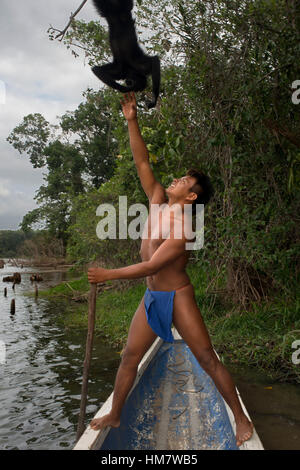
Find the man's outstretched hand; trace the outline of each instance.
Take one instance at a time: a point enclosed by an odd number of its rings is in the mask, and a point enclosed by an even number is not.
[[[133,120],[137,118],[137,107],[136,100],[134,92],[129,92],[131,93],[124,94],[123,97],[120,102],[121,102],[123,114],[127,121]]]

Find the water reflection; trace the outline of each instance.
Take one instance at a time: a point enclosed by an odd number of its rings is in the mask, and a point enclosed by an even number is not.
[[[300,389],[299,385],[272,382],[266,375],[253,369],[232,366],[227,366],[234,378],[249,414],[253,420],[257,431],[263,443],[265,449],[270,450],[300,450]]]
[[[58,316],[63,315],[65,310],[71,307],[66,303],[56,302],[24,296],[24,291],[33,290],[29,279],[32,268],[22,273],[22,281],[13,291],[10,285],[1,282],[2,287],[7,286],[7,297],[0,296],[0,339],[6,343],[6,364],[0,364],[0,449],[49,449],[72,448],[76,438],[76,431],[80,400],[83,361],[85,351],[86,331],[64,329],[57,320]],[[87,413],[87,420],[91,419],[101,404],[112,391],[115,374],[119,363],[119,354],[104,345],[100,337],[95,337]],[[50,284],[55,284],[68,277],[67,273],[43,273],[44,282],[40,283],[41,288]],[[10,315],[10,302],[13,297],[16,301],[16,315]],[[0,271],[1,276],[18,270],[6,268]]]

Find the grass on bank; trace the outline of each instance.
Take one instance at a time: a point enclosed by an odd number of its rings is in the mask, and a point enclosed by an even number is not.
[[[264,371],[275,380],[295,382],[300,383],[300,364],[292,364],[292,354],[296,351],[292,347],[293,342],[300,339],[300,302],[298,298],[288,304],[286,299],[278,297],[271,301],[253,305],[253,309],[249,311],[238,312],[234,310],[233,306],[218,294],[206,292],[207,282],[205,271],[196,266],[192,265],[187,269],[194,287],[197,303],[203,316],[215,348],[225,362],[251,366]],[[138,283],[123,290],[119,288],[117,283],[110,281],[117,288],[101,292],[97,299],[95,328],[96,334],[103,336],[109,344],[120,349],[125,345],[131,320],[141,300],[146,288],[145,282]],[[58,320],[68,327],[87,328],[87,303],[68,302],[68,307]],[[70,299],[74,295],[74,291],[81,293],[88,292],[89,286],[86,274],[81,279],[65,283],[40,293],[41,296]]]

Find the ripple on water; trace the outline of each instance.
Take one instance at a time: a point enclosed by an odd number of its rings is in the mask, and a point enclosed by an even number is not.
[[[0,450],[22,449],[42,450],[66,448],[71,449],[75,442],[80,401],[82,374],[86,337],[86,331],[66,329],[55,320],[69,307],[40,298],[36,302],[22,294],[33,289],[28,275],[22,273],[22,284],[17,286],[14,293],[8,288],[8,298],[0,297],[0,340],[5,341],[7,353],[6,363],[0,365]],[[106,346],[96,337],[94,341],[93,361],[97,365],[91,373],[91,378],[87,411],[87,419],[91,419],[103,402],[112,391],[115,374],[120,359],[118,354]],[[10,301],[13,295],[16,300],[16,313],[14,317],[9,314]],[[101,369],[109,364],[110,374],[105,372],[105,378],[101,376]],[[61,281],[64,276],[55,274],[55,284]],[[51,274],[44,275],[46,283],[51,282]]]

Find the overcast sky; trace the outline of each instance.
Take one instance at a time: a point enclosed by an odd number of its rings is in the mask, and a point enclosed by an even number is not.
[[[1,0],[0,11],[0,41],[1,45],[0,68],[0,229],[18,229],[18,225],[22,220],[23,215],[36,207],[34,199],[35,193],[42,183],[42,169],[33,169],[26,154],[21,155],[5,140],[10,133],[29,113],[41,113],[50,123],[55,123],[56,117],[76,108],[83,99],[82,93],[88,87],[99,89],[100,82],[92,73],[89,66],[85,65],[82,57],[75,59],[61,42],[48,40],[47,30],[50,24],[56,28],[61,29],[67,24],[71,12],[75,11],[83,0]],[[76,18],[88,20],[96,19],[96,13],[90,0]],[[4,88],[6,92],[4,103]]]

